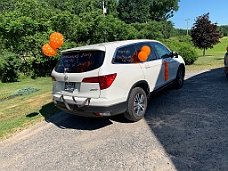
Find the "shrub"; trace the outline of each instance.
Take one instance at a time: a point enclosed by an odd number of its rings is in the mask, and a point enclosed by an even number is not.
[[[194,63],[198,58],[198,55],[196,51],[190,43],[182,42],[181,42],[177,40],[172,40],[168,39],[170,40],[164,40],[164,44],[165,44],[171,49],[169,50],[176,51],[182,56],[185,61],[186,65],[190,65]]]
[[[190,65],[192,64],[198,59],[198,55],[196,51],[190,46],[181,46],[179,52],[179,53],[183,58],[185,61],[186,65]]]
[[[3,51],[4,52],[0,52],[0,75],[1,73],[0,78],[3,83],[8,82],[17,82],[19,79],[20,74],[21,60],[15,53]]]
[[[59,59],[55,56],[56,57],[45,57],[37,58],[33,59],[32,64],[32,71],[31,78],[34,79],[38,77],[49,76],[50,76],[51,72],[55,66],[58,60]]]

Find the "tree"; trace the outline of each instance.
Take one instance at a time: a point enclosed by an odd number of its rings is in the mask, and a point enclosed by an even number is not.
[[[118,17],[117,6],[118,4],[116,0],[105,0],[105,7],[107,10],[107,15],[111,15],[115,17]]]
[[[219,30],[223,37],[224,36],[228,36],[228,25],[222,25],[224,26],[219,26]]]
[[[42,46],[48,39],[49,34],[53,31],[50,19],[52,16],[56,15],[56,10],[49,8],[46,3],[42,2],[39,0],[22,0],[14,4],[14,10],[6,10],[0,13],[0,33],[1,43],[4,48],[9,52],[11,58],[5,58],[8,54],[4,53],[3,56],[6,60],[12,60],[13,56],[18,59],[22,61],[22,65],[28,66],[29,70],[25,69],[23,66],[15,65],[14,67],[10,67],[10,65],[5,65],[5,67],[8,67],[10,72],[6,72],[4,77],[8,79],[12,76],[17,77],[13,70],[16,71],[15,67],[19,68],[23,68],[23,70],[29,72],[33,72],[35,66],[30,64],[34,61],[37,63],[41,63],[43,61],[51,60],[54,58],[47,58],[42,55],[41,48]],[[13,79],[9,79],[9,81],[13,81],[17,79],[17,78]],[[44,64],[47,62],[43,62]]]
[[[156,39],[161,40],[163,37],[162,31],[161,31],[163,28],[163,24],[159,22],[155,21],[150,21],[147,23],[132,23],[131,26],[133,26],[137,31],[137,38],[140,39]]]
[[[149,0],[119,0],[119,3],[117,8],[119,19],[127,23],[128,24],[139,22],[140,23],[146,23],[149,19]]]
[[[0,3],[0,13],[3,11],[9,10],[13,10],[14,9],[14,5],[16,1],[14,0],[1,0]]]
[[[79,43],[77,45],[83,42],[89,37],[88,32],[88,30],[83,22],[81,22],[79,17],[76,15],[72,14],[67,11],[63,11],[63,12],[57,14],[50,18],[52,22],[52,29],[55,31],[60,32],[63,36],[64,34],[64,39],[70,41]]]
[[[118,5],[117,10],[119,14],[119,18],[125,22],[130,24],[131,23],[139,22],[140,23],[145,23],[149,21],[150,20],[161,21],[165,21],[169,18],[173,16],[174,11],[177,11],[179,7],[178,8],[178,3],[180,0],[131,0],[119,0],[119,4]]]
[[[28,55],[32,53],[35,58],[40,52],[40,47],[46,38],[44,33],[49,32],[51,27],[49,19],[54,15],[53,10],[49,9],[44,9],[47,7],[45,3],[42,3],[37,0],[22,0],[15,4],[15,9],[11,11],[6,11],[0,14],[0,30],[5,47],[13,52],[22,56]]]
[[[106,41],[112,41],[123,40],[132,39],[136,39],[137,34],[137,30],[128,24],[118,19],[113,17],[112,15],[107,15],[109,16],[105,17],[105,22],[103,22],[103,26],[105,29],[106,37]]]
[[[172,17],[173,17],[174,13],[175,10],[176,12],[179,8],[178,3],[180,0],[151,0],[149,4],[150,12],[149,10],[150,18],[150,19],[154,20],[159,21],[163,20],[164,21]]]
[[[211,23],[211,21],[209,19],[209,13],[205,14],[202,14],[204,15],[197,17],[197,18],[191,30],[191,33],[192,41],[195,47],[198,47],[199,49],[203,49],[203,56],[205,56],[205,50],[209,48],[213,48],[213,44],[214,45],[220,42],[219,39],[220,38],[222,37],[218,30],[217,29],[217,23]]]
[[[65,1],[57,0],[42,0],[44,1],[51,7],[62,11],[66,11],[72,14],[78,15],[80,16],[87,12],[98,11],[99,11],[100,14],[102,14],[102,6],[103,8],[102,0],[63,0]],[[107,15],[112,15],[116,17],[117,17],[117,1],[115,0],[104,0],[105,4],[104,5],[107,10],[106,16]]]

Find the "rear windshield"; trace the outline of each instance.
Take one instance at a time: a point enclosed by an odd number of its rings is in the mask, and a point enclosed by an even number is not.
[[[80,51],[78,52],[73,52],[62,54],[62,56],[60,60],[55,69],[56,72],[61,73],[67,72],[70,73],[78,73],[85,72],[99,68],[102,64],[104,59],[105,52],[103,51]]]

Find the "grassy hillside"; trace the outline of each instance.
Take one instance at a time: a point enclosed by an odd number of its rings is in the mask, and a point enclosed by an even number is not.
[[[222,68],[224,64],[223,65],[224,55],[226,52],[226,48],[228,45],[228,37],[224,37],[220,39],[220,43],[216,44],[212,49],[207,49],[205,55],[206,56],[202,56],[203,54],[203,50],[199,49],[196,49],[197,53],[198,53],[199,57],[194,63],[193,65],[187,66],[186,67],[187,70],[200,70],[216,68]]]
[[[207,49],[206,51],[206,55],[222,54],[224,55],[226,52],[226,48],[228,45],[228,37],[224,37],[220,39],[220,43],[219,43],[216,45],[211,49]],[[203,53],[203,50],[197,49],[197,53],[200,55],[204,54]]]

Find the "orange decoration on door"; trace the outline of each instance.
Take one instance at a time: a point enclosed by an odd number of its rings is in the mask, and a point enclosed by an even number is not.
[[[168,62],[166,61],[164,61],[164,69],[165,67],[164,78],[166,82],[169,78],[168,64]]]

